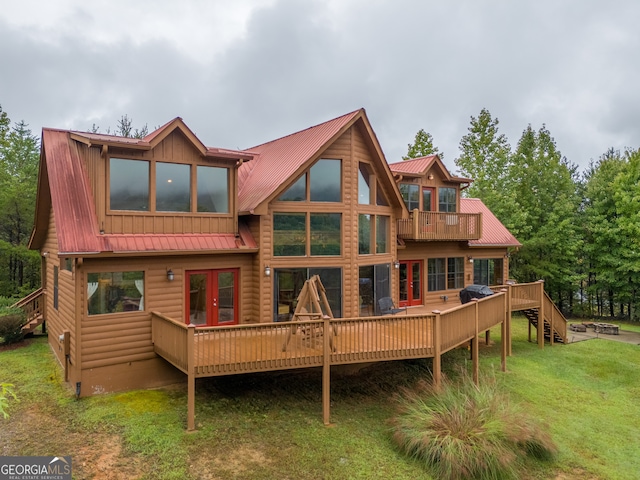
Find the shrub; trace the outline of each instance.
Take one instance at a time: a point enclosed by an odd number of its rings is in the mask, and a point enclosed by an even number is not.
[[[424,383],[414,390],[405,390],[398,398],[398,412],[392,420],[394,440],[404,452],[422,462],[436,479],[499,479],[518,478],[518,469],[526,455],[541,459],[550,459],[556,454],[556,447],[548,434],[522,411],[510,403],[508,398],[499,392],[494,379],[483,379],[477,387],[465,373],[457,382],[445,381],[439,391]]]
[[[0,310],[0,337],[4,340],[3,344],[9,344],[17,342],[23,338],[22,327],[26,321],[25,313],[20,308],[2,307]]]
[[[13,384],[5,383],[0,383],[0,414],[6,419],[10,416],[6,411],[8,406],[9,398],[13,398],[13,400],[17,400],[16,396],[13,389]]]

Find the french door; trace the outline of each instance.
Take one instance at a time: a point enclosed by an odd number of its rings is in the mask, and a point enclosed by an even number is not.
[[[233,325],[238,323],[238,269],[218,269],[214,270],[186,271],[186,323],[201,326]]]
[[[422,305],[422,260],[417,260],[415,261],[400,261],[399,272],[400,281],[399,304],[402,307],[407,306]]]

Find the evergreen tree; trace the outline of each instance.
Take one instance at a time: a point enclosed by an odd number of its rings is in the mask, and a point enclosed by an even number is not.
[[[437,147],[433,143],[433,137],[422,129],[420,129],[416,134],[413,144],[408,144],[408,150],[407,155],[402,157],[403,160],[407,160],[437,154],[442,158],[444,154],[440,154]]]

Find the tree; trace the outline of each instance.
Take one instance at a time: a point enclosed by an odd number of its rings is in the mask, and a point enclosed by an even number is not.
[[[132,120],[125,113],[117,122],[117,128],[115,134],[125,137],[140,138],[145,137],[148,133],[148,128],[146,123],[141,129],[132,129]]]
[[[433,137],[422,129],[420,129],[416,134],[413,144],[408,144],[408,150],[407,155],[402,157],[404,161],[407,160],[437,154],[442,158],[444,154],[440,154],[437,147],[433,143]]]
[[[512,259],[513,274],[518,280],[526,282],[543,279],[547,282],[546,287],[555,297],[561,308],[564,297],[571,303],[577,279],[576,259],[581,247],[581,238],[577,222],[577,214],[580,201],[578,190],[577,167],[569,163],[560,153],[551,134],[544,124],[536,133],[529,124],[525,130],[511,159],[512,164],[507,182],[510,194],[514,201],[512,206],[511,229],[523,246]]]
[[[477,118],[472,116],[467,135],[462,137],[459,146],[462,155],[454,161],[463,176],[474,179],[474,181],[465,192],[467,196],[480,198],[499,219],[506,219],[511,208],[511,199],[508,193],[508,179],[511,148],[505,135],[498,132],[499,120],[493,118],[487,109],[483,108]]]
[[[27,247],[33,225],[35,209],[39,155],[39,142],[37,137],[33,136],[27,125],[21,120],[11,129],[0,134],[0,203],[0,295],[12,296],[34,288],[40,281],[39,269],[40,265],[37,252],[29,251]],[[2,126],[9,122],[7,117],[0,115]]]

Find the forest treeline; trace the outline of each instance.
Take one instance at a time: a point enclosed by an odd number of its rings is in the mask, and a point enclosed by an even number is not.
[[[467,134],[460,140],[460,155],[454,161],[460,175],[474,179],[464,195],[482,199],[523,245],[519,250],[511,253],[510,276],[520,282],[545,280],[547,290],[563,311],[571,315],[623,317],[636,320],[640,318],[638,291],[640,284],[640,150],[610,148],[582,172],[563,156],[545,125],[536,130],[530,125],[526,127],[514,148],[499,130],[499,121],[484,108],[477,117],[472,116]],[[29,251],[27,247],[33,225],[39,158],[39,140],[22,120],[13,124],[0,105],[0,296],[21,297],[40,286],[40,260],[38,252]],[[408,150],[407,159],[439,152],[430,134],[420,129]],[[131,119],[125,115],[118,122],[117,134],[136,136],[146,133],[146,126],[141,130],[131,130]]]

